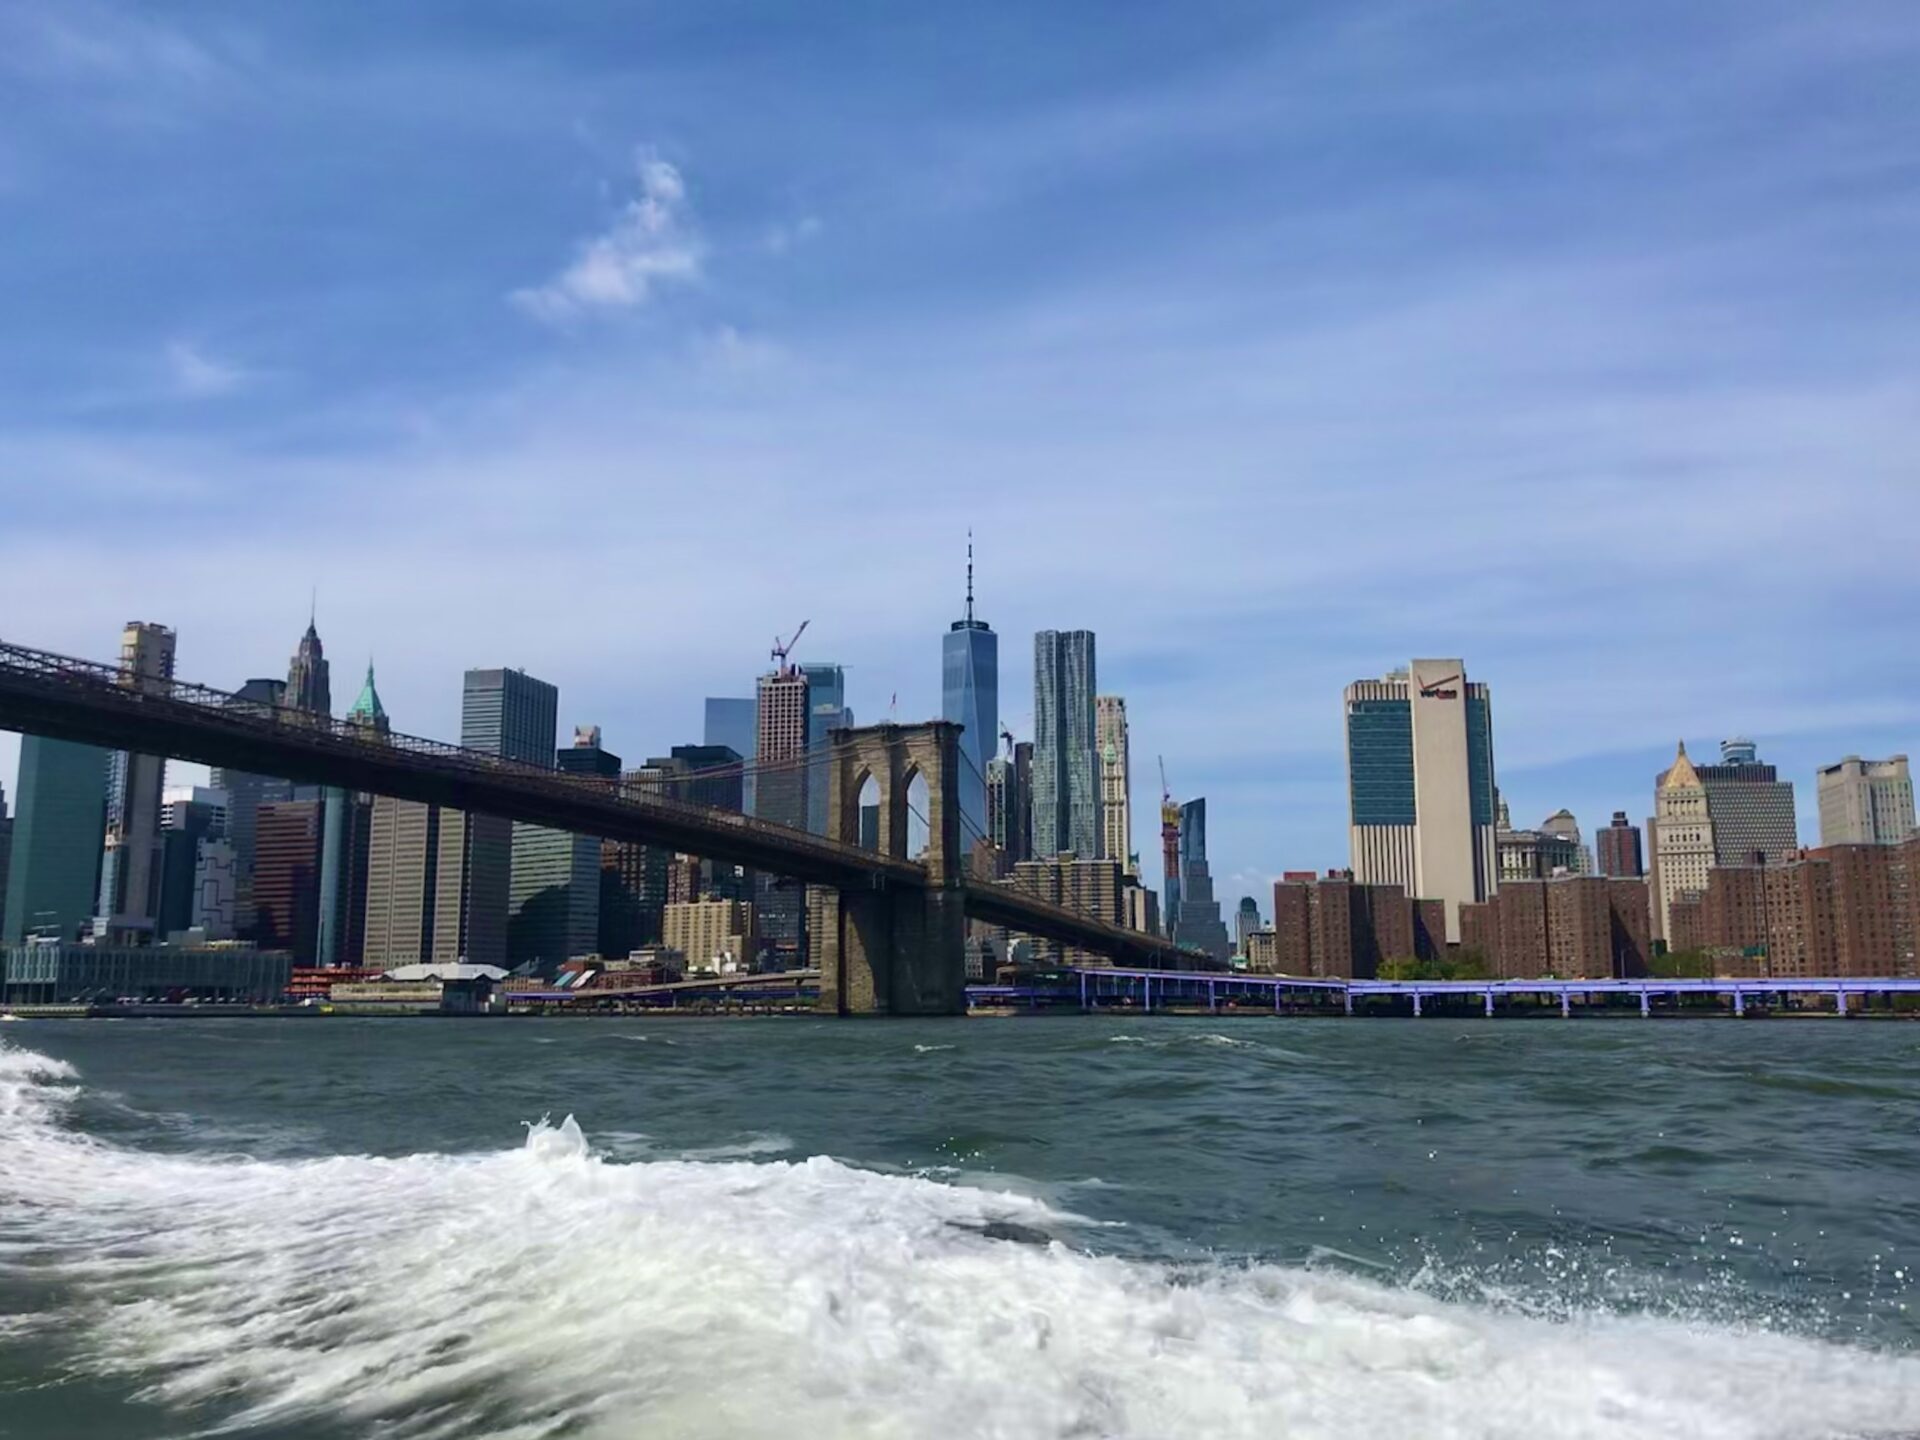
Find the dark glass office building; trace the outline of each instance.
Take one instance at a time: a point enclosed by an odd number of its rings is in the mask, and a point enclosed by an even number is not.
[[[1034,737],[1031,839],[1035,858],[1046,859],[1067,851],[1089,860],[1099,854],[1100,804],[1096,722],[1096,652],[1094,632],[1084,630],[1064,632],[1038,631],[1034,643]]]

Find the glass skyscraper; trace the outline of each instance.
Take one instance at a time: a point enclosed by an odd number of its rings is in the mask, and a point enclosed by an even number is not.
[[[39,932],[74,942],[83,923],[94,914],[103,849],[110,751],[28,733],[22,736],[12,854],[7,881],[4,943],[14,943]]]
[[[1214,898],[1206,847],[1206,801],[1198,797],[1182,806],[1179,847],[1181,888],[1178,913],[1172,924],[1172,938],[1182,946],[1198,949],[1223,962],[1232,951],[1218,901]]]
[[[466,672],[463,689],[461,746],[531,764],[553,767],[557,738],[557,688],[516,669],[474,669]]]
[[[757,757],[757,702],[754,698],[706,697],[704,713],[703,746],[727,746],[750,763]],[[748,815],[757,814],[755,778],[750,765],[743,780],[742,809]]]
[[[440,816],[436,900],[433,939],[436,960],[502,965],[508,957],[508,920],[515,842],[515,824],[496,816],[447,811]],[[510,759],[551,768],[555,765],[558,688],[516,669],[476,669],[465,672],[461,745]]]
[[[952,623],[942,642],[942,717],[963,727],[958,744],[962,762],[957,782],[962,824],[962,845],[967,848],[990,836],[987,796],[987,770],[997,751],[999,727],[997,637],[989,625],[975,616],[972,580],[972,557],[969,543],[968,580],[964,617]]]
[[[549,974],[563,961],[598,950],[601,917],[602,843],[601,839],[516,822],[508,928],[509,954],[514,966],[529,965]],[[555,766],[564,773],[592,775],[615,781],[621,772],[621,758],[603,749],[599,726],[576,727],[573,745],[555,753]]]
[[[853,726],[853,713],[845,706],[845,677],[843,667],[835,662],[800,666],[808,681],[807,752],[816,758],[809,766],[807,805],[807,829],[812,833],[825,835],[828,822],[828,789],[824,767],[824,752],[829,731]]]
[[[1034,741],[1031,844],[1036,859],[1048,859],[1065,850],[1089,860],[1099,855],[1100,794],[1096,730],[1096,661],[1094,632],[1083,630],[1063,632],[1047,630],[1034,635]]]
[[[1032,858],[1031,833],[1031,785],[1033,746],[1031,742],[1017,742],[1012,758],[997,758],[990,762],[988,769],[988,807],[991,838],[1009,865]]]
[[[4,787],[0,785],[0,946],[6,945],[6,893],[9,883],[13,820],[8,816]]]
[[[211,773],[211,787],[225,791],[228,797],[227,837],[233,851],[234,875],[234,930],[241,937],[251,937],[253,929],[252,875],[257,852],[257,816],[260,805],[294,798],[294,787],[288,780],[213,766]],[[237,693],[240,698],[258,705],[279,707],[285,703],[286,682],[275,678],[249,678]]]

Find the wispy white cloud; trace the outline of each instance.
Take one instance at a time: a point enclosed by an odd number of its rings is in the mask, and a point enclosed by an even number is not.
[[[84,0],[59,0],[59,4],[25,3],[0,8],[0,67],[22,75],[64,79],[163,80],[200,84],[213,78],[221,63],[198,39],[158,21],[148,13]]]
[[[695,355],[707,370],[727,375],[746,375],[764,372],[783,364],[788,358],[788,351],[778,343],[763,336],[743,333],[732,325],[722,325],[695,341]]]
[[[823,228],[823,222],[815,215],[806,215],[793,222],[780,222],[769,227],[763,239],[763,246],[771,254],[782,255],[818,237]]]
[[[580,243],[571,263],[544,285],[514,291],[509,299],[528,314],[551,324],[591,314],[627,310],[646,302],[659,283],[695,281],[701,273],[705,248],[692,222],[684,179],[676,166],[643,149],[636,162],[639,193],[624,206],[611,228]]]
[[[236,364],[214,357],[198,346],[185,340],[174,340],[165,350],[165,364],[173,392],[182,398],[197,399],[217,398],[235,392],[248,382],[251,373]]]

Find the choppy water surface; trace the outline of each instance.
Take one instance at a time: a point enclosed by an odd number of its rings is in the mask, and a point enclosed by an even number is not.
[[[1861,1022],[978,1020],[917,1023],[303,1020],[20,1023],[0,1027],[0,1436],[1068,1436],[1849,1437],[1920,1434],[1920,1025]]]

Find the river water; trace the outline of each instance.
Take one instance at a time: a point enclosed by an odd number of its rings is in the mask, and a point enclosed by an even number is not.
[[[1920,1025],[1866,1022],[1058,1019],[932,1022],[259,1020],[25,1022],[0,1026],[0,1437],[1105,1436],[1920,1437]]]

